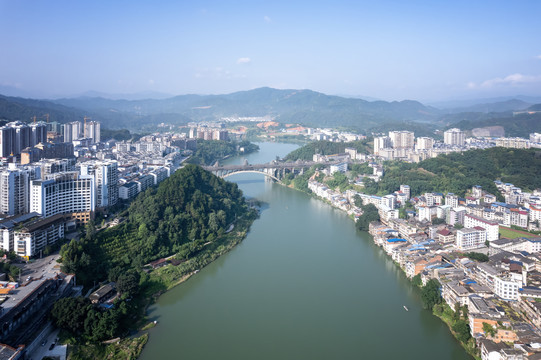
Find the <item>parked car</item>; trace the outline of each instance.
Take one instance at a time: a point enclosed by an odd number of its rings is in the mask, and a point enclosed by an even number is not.
[[[55,347],[55,343],[54,342],[50,345],[49,350],[51,350]]]

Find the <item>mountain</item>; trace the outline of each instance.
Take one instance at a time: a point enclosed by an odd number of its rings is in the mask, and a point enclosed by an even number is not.
[[[63,123],[79,119],[83,119],[88,114],[81,110],[67,107],[63,105],[53,103],[49,101],[29,99],[14,97],[9,97],[0,95],[0,118],[9,121],[21,120],[22,121],[29,122],[35,116],[38,121],[45,119],[45,114],[49,114],[49,120]]]
[[[517,99],[510,99],[510,100],[488,103],[480,103],[466,107],[447,109],[448,113],[478,112],[483,113],[496,113],[514,111],[518,111],[526,109],[533,104]]]
[[[498,103],[504,103],[510,100],[519,100],[530,104],[541,103],[541,97],[537,96],[530,96],[518,95],[516,96],[506,96],[490,98],[474,99],[464,99],[450,100],[434,102],[427,102],[426,104],[448,112],[454,109],[463,109],[477,106],[478,105]]]
[[[195,121],[215,120],[225,117],[236,117],[271,116],[283,123],[300,123],[311,126],[340,126],[365,129],[385,123],[417,121],[422,122],[430,122],[436,119],[440,113],[437,109],[425,106],[419,102],[410,100],[396,102],[376,101],[370,102],[366,100],[327,95],[309,90],[281,90],[266,87],[222,95],[181,95],[166,99],[126,100],[114,100],[98,97],[83,97],[67,99],[58,99],[53,102],[66,106],[96,112],[105,116],[111,112],[135,115],[142,117],[153,116],[157,119],[162,114],[176,114],[184,119],[191,119]]]
[[[448,128],[455,127],[465,130],[471,130],[475,128],[493,127],[500,126],[505,130],[505,136],[512,137],[519,137],[528,138],[530,133],[536,132],[541,133],[541,112],[535,113],[521,113],[513,115],[512,113],[488,114],[491,116],[481,116],[477,113],[478,118],[475,118],[474,113],[470,113],[468,118],[464,117],[464,119],[448,125]],[[535,111],[535,107],[541,110],[541,104],[529,107],[529,110]],[[465,114],[457,114],[461,116]]]

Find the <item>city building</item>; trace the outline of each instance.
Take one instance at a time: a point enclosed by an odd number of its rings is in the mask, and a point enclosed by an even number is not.
[[[444,142],[446,145],[457,146],[463,146],[465,143],[465,133],[459,129],[455,128],[448,130],[444,132]]]
[[[395,149],[413,149],[415,140],[414,133],[410,131],[389,131],[389,138],[391,139],[392,147]]]
[[[434,143],[434,139],[429,137],[421,137],[417,138],[417,145],[416,149],[419,150],[429,150],[433,149]]]
[[[82,134],[82,125],[80,121],[76,121],[68,123],[67,123],[63,125],[64,133],[64,142],[71,142],[80,138]]]
[[[95,121],[88,121],[90,122],[85,122],[84,127],[84,138],[91,139],[91,143],[98,143],[101,141],[100,132],[100,128],[101,126],[99,122]]]
[[[387,136],[382,136],[384,137],[374,137],[374,155],[378,155],[380,154],[380,150],[385,149],[391,148],[392,146],[391,138]]]
[[[467,228],[483,227],[487,231],[486,240],[491,241],[497,240],[499,237],[499,226],[498,222],[487,220],[467,213],[464,217],[464,226]]]
[[[14,237],[15,253],[19,256],[28,259],[37,255],[49,245],[56,243],[59,239],[64,238],[65,226],[66,221],[63,214],[59,214],[46,218],[39,218],[23,224],[14,231]]]
[[[118,200],[118,163],[115,161],[106,160],[102,161],[89,161],[80,164],[80,169],[81,175],[89,175],[94,177],[94,181],[96,201],[95,202],[97,208],[112,206],[116,204]]]
[[[30,211],[36,212],[45,217],[52,216],[58,214],[69,214],[74,219],[81,223],[87,223],[93,216],[95,209],[95,194],[94,177],[89,175],[81,175],[77,172],[64,172],[47,175],[44,179],[31,181],[31,198]]]
[[[487,232],[482,228],[478,227],[476,228],[465,228],[457,230],[455,243],[458,250],[462,251],[466,251],[483,247],[487,238]]]
[[[11,215],[23,214],[29,211],[29,203],[30,195],[29,188],[30,180],[33,176],[31,171],[17,168],[14,163],[10,163],[8,168],[1,171],[0,174],[0,213]]]

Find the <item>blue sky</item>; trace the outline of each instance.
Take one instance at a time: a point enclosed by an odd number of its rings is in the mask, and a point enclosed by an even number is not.
[[[462,98],[478,98],[513,95],[541,95],[541,2],[537,0],[511,1],[271,1],[25,1],[0,0],[0,89],[10,89],[38,97],[51,97],[76,95],[90,90],[109,93],[165,92],[171,94],[220,94],[266,86],[278,88],[309,89],[330,94],[362,95],[389,100],[417,99],[427,101]]]

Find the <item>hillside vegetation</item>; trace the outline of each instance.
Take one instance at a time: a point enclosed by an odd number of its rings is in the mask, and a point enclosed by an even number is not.
[[[80,282],[87,283],[97,279],[103,279],[112,267],[139,269],[146,263],[161,257],[177,254],[182,258],[188,258],[199,251],[205,243],[212,242],[223,235],[236,218],[248,215],[254,216],[253,211],[249,209],[237,185],[223,180],[195,165],[188,165],[173,174],[156,188],[152,188],[139,195],[130,205],[126,221],[116,226],[97,233],[90,227],[85,238],[78,242],[74,241],[64,246],[61,252],[64,272],[76,273]]]
[[[311,142],[299,148],[288,154],[285,158],[285,160],[292,161],[301,160],[308,161],[312,161],[314,154],[329,155],[344,153],[346,148],[354,148],[361,153],[368,153],[372,150],[367,139],[360,141],[344,143],[342,142],[318,141]]]
[[[541,151],[533,150],[512,149],[497,147],[485,150],[475,150],[459,153],[454,153],[443,155],[414,164],[396,161],[385,163],[385,174],[380,182],[366,181],[365,192],[373,194],[387,194],[398,190],[401,184],[410,184],[412,196],[418,196],[425,192],[451,192],[461,196],[474,185],[481,185],[483,189],[495,195],[499,194],[493,182],[498,179],[504,182],[510,182],[526,191],[530,191],[541,187]]]

